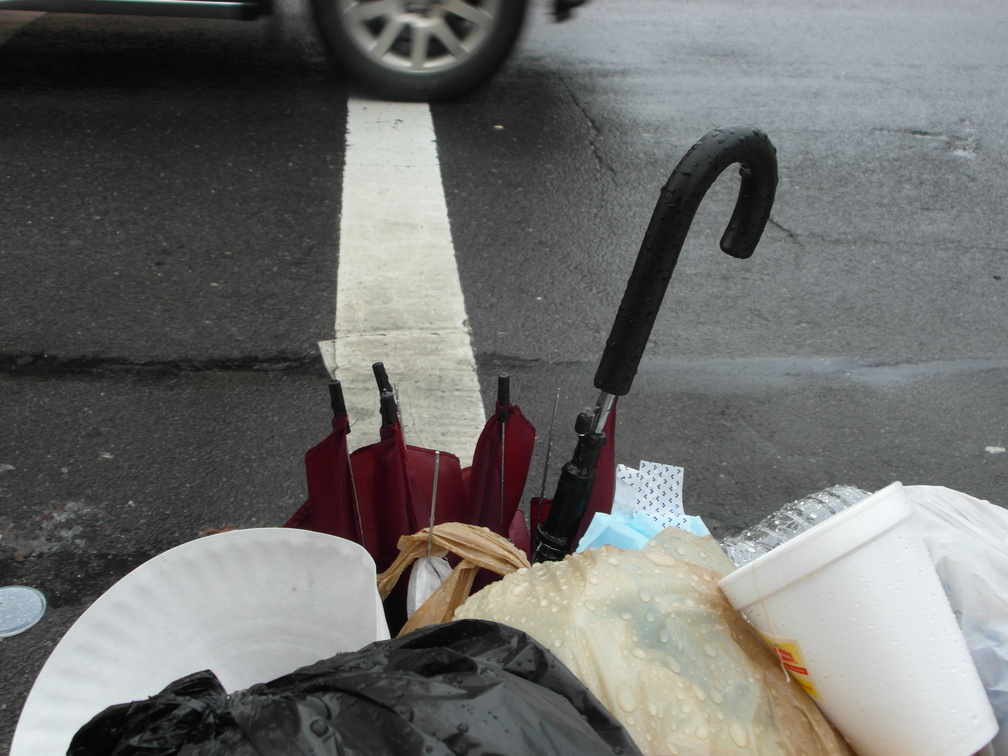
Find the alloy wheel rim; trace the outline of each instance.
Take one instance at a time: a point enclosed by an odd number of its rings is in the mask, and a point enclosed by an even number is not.
[[[372,60],[386,68],[409,73],[423,74],[434,73],[453,68],[467,61],[486,43],[498,21],[502,0],[348,0],[340,0],[340,11],[343,16],[344,26],[354,44]]]

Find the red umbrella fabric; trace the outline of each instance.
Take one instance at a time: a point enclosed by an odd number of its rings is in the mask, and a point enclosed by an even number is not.
[[[379,441],[347,454],[346,437],[349,427],[343,402],[334,403],[334,432],[305,455],[310,497],[284,525],[318,531],[354,540],[364,546],[373,558],[378,572],[384,572],[398,557],[398,541],[401,536],[414,533],[429,523],[434,477],[433,451],[405,445],[393,392],[380,381],[382,422]],[[444,453],[438,463],[437,523],[454,517],[467,500],[461,480],[460,462],[456,456]],[[403,582],[384,603],[389,630],[396,631],[406,621],[405,598],[407,584]]]
[[[379,442],[360,448],[349,454],[357,496],[360,506],[364,544],[375,560],[379,572],[384,571],[398,555],[398,540],[400,536],[415,532],[427,522],[420,524],[415,515],[415,508],[423,497],[419,483],[408,467],[408,457],[401,427],[396,419],[394,398],[391,393],[383,392],[381,397],[383,421]]]
[[[472,466],[463,472],[469,491],[468,522],[486,527],[507,538],[522,498],[531,462],[536,434],[535,428],[524,416],[517,406],[510,403],[509,376],[502,373],[498,379],[498,393],[494,413],[487,421],[476,445]]]
[[[319,531],[361,543],[359,507],[351,470],[347,442],[350,426],[339,381],[331,381],[329,389],[333,410],[332,431],[325,439],[307,452],[304,460],[309,497],[287,522],[284,526]]]
[[[350,462],[361,512],[363,544],[375,560],[377,573],[384,572],[398,557],[398,540],[402,535],[414,533],[422,526],[415,515],[416,508],[423,498],[416,476],[412,474],[408,464],[408,456],[397,414],[394,396],[391,392],[381,391],[382,424],[379,442],[358,449],[351,453]],[[402,581],[384,602],[386,620],[391,632],[396,633],[406,621],[406,583]]]
[[[462,470],[457,455],[405,444],[392,387],[380,362],[373,366],[380,392],[382,421],[380,441],[347,453],[346,436],[350,429],[337,380],[330,391],[339,392],[339,403],[334,399],[333,432],[305,455],[309,497],[285,526],[310,529],[354,540],[364,546],[374,559],[379,572],[385,571],[397,557],[399,537],[416,532],[429,524],[434,501],[434,523],[459,522],[484,525],[506,537],[513,520],[524,519],[518,511],[530,464],[536,431],[506,395],[499,394],[496,412],[489,418],[474,453],[474,466]],[[402,597],[393,595],[385,602],[390,628],[405,619],[401,611]],[[504,464],[502,489],[501,460]],[[437,469],[436,500],[434,480]]]
[[[394,398],[381,379],[383,387],[381,441],[348,453],[347,439],[350,428],[339,380],[329,383],[333,409],[332,432],[304,455],[309,497],[284,525],[337,535],[360,543],[370,552],[381,572],[396,558],[398,537],[418,531],[429,523],[434,484],[435,450],[405,444]],[[510,403],[507,375],[500,376],[495,413],[488,418],[474,451],[472,466],[462,469],[457,455],[439,451],[434,523],[463,522],[485,526],[508,538],[519,516],[525,518],[518,510],[529,471],[537,431],[517,405]],[[503,456],[503,488],[501,461]]]
[[[464,472],[461,467],[460,459],[454,454],[411,445],[406,445],[406,452],[408,469],[418,485],[419,495],[415,497],[412,503],[413,516],[420,529],[428,526],[434,491],[434,470],[438,468],[434,524],[450,522],[471,522],[468,517],[468,492],[463,480]],[[435,454],[439,455],[439,463],[435,465]]]
[[[396,416],[394,398],[390,392],[382,392],[382,408],[383,424],[380,430],[380,441],[348,453],[347,440],[349,425],[339,381],[333,381],[330,386],[334,415],[332,433],[305,454],[305,462],[309,497],[284,526],[308,529],[354,540],[364,546],[375,560],[379,572],[388,567],[398,554],[397,542],[401,535],[416,532],[419,522],[415,515],[417,509],[429,512],[429,499],[424,499],[420,481],[409,471],[408,454]],[[419,528],[428,524],[425,518]]]
[[[434,524],[456,521],[467,521],[467,493],[463,481],[460,461],[456,455],[412,445],[405,445],[402,459],[405,463],[404,469],[407,479],[411,481],[410,494],[405,502],[408,507],[411,520],[417,527],[408,532],[413,533],[429,524],[432,505],[432,500],[435,511]],[[382,394],[389,393],[394,396],[394,388],[382,362],[374,362],[372,368],[379,390]],[[402,425],[397,405],[393,416],[401,439]],[[435,467],[437,471],[436,501],[433,502]],[[388,468],[388,473],[398,472],[398,468]],[[440,460],[435,463],[436,454]]]

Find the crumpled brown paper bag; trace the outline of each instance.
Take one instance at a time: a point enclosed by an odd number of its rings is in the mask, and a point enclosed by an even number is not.
[[[451,552],[462,559],[448,577],[405,623],[399,635],[430,625],[450,621],[456,609],[469,597],[476,574],[480,568],[488,569],[499,575],[505,575],[530,566],[526,556],[506,539],[486,528],[463,523],[453,522],[434,526],[431,555],[437,558]],[[382,601],[386,599],[406,569],[417,560],[427,556],[429,530],[425,528],[415,534],[401,537],[398,542],[399,555],[390,567],[378,576],[378,588]]]
[[[472,596],[455,613],[456,618],[481,618],[505,623],[527,632],[562,660],[624,725],[645,754],[848,754],[852,753],[810,698],[783,670],[777,657],[724,598],[717,581],[734,568],[714,541],[671,528],[659,534],[640,552],[606,546],[569,556],[565,560],[522,569]]]

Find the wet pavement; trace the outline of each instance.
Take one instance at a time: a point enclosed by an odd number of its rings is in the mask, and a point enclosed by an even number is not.
[[[1008,500],[1008,247],[1003,202],[1008,155],[1003,141],[1003,31],[1008,21],[1000,4],[842,3],[632,2],[595,0],[570,25],[533,24],[517,55],[490,87],[462,101],[432,108],[447,200],[484,402],[492,402],[498,371],[512,373],[512,396],[544,434],[557,388],[562,392],[547,496],[572,445],[576,412],[594,403],[593,372],[658,191],[688,146],[714,126],[745,121],[766,130],[778,148],[781,179],[770,224],[752,260],[735,262],[716,249],[736,191],[729,175],[718,181],[698,215],[633,389],[619,404],[618,460],[634,466],[642,459],[685,466],[685,504],[717,533],[730,533],[797,497],[838,482],[878,489],[892,481],[944,485],[1003,504]],[[305,497],[301,455],[328,432],[326,377],[314,342],[332,336],[346,92],[322,67],[302,15],[275,25],[46,16],[0,47],[3,285],[0,401],[0,584],[26,583],[44,591],[50,606],[41,624],[0,644],[0,750],[6,747],[24,696],[54,643],[90,603],[132,567],[174,545],[220,529],[281,524]],[[538,494],[545,449],[540,442],[525,498]]]

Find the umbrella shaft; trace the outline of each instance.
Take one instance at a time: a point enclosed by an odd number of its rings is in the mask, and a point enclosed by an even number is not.
[[[534,562],[560,560],[570,552],[576,534],[589,502],[596,478],[594,467],[588,470],[580,469],[576,463],[572,461],[563,468],[546,522],[539,525],[533,558]]]
[[[616,395],[604,391],[600,391],[596,404],[595,411],[589,431],[590,434],[601,434],[615,403],[616,399]]]
[[[437,493],[440,463],[440,451],[434,451],[434,465],[433,484],[428,529],[427,554],[427,560],[431,559],[432,555],[433,539],[433,531],[435,524],[435,517],[437,501]]]
[[[539,498],[541,500],[545,499],[545,494],[552,452],[553,438],[556,418],[560,396],[560,389],[558,388],[556,393],[550,425],[547,440],[543,473]]]
[[[546,521],[538,527],[533,562],[560,560],[569,552],[590,501],[596,478],[596,464],[601,450],[607,439],[603,432],[589,432],[580,436],[573,458],[563,467]]]
[[[499,506],[500,534],[505,535],[506,533],[504,518],[505,502],[505,466],[506,458],[505,454],[506,448],[506,422],[503,418],[500,425],[500,470],[499,493]]]

